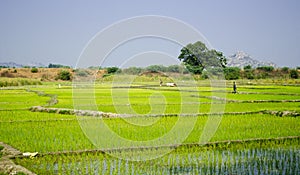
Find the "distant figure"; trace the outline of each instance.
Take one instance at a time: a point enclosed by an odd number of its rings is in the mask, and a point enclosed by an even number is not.
[[[162,86],[163,82],[160,78],[160,86]]]
[[[171,87],[176,87],[177,86],[176,83],[166,83],[166,86]]]
[[[237,93],[237,87],[235,82],[233,82],[233,92],[231,93]]]
[[[61,84],[58,84],[58,88],[61,88]]]

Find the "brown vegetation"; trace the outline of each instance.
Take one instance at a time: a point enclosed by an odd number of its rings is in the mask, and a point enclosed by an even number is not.
[[[0,71],[0,77],[17,78],[24,78],[37,79],[41,81],[52,81],[57,80],[57,77],[60,71],[65,70],[69,71],[73,77],[76,74],[75,70],[71,68],[37,68],[38,70],[36,73],[32,72],[32,68],[1,68]],[[86,72],[91,75],[97,74],[96,75],[96,77],[99,78],[104,74],[104,71],[102,70],[98,71],[98,70],[87,69]]]

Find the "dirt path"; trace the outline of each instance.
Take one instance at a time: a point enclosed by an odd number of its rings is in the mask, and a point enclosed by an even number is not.
[[[0,146],[3,146],[4,148],[5,149],[1,150],[2,156],[0,159],[0,173],[8,174],[11,175],[19,173],[24,173],[28,175],[34,175],[36,174],[23,167],[19,165],[16,165],[11,159],[11,158],[22,155],[22,153],[18,150],[2,142],[0,142]]]

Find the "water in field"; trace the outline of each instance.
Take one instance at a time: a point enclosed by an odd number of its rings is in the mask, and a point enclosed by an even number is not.
[[[105,155],[101,153],[92,153],[78,154],[59,156],[47,156],[34,160],[28,159],[18,160],[22,164],[27,164],[29,169],[33,170],[39,174],[104,174],[115,174],[119,175],[128,174],[300,174],[300,150],[294,147],[288,148],[263,148],[241,149],[221,149],[215,150],[211,149],[207,150],[197,151],[178,150],[163,157],[158,159],[141,161],[132,161],[124,160]]]

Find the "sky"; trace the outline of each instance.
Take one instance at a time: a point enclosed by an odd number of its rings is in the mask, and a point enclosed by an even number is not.
[[[76,66],[81,55],[88,44],[99,32],[120,21],[137,16],[148,15],[164,16],[179,20],[192,26],[202,34],[214,49],[222,52],[227,56],[231,55],[238,51],[244,51],[256,59],[273,62],[279,66],[295,67],[300,65],[300,0],[294,0],[201,0],[182,1],[170,0],[153,0],[149,1],[141,0],[116,1],[112,0],[85,1],[73,0],[53,0],[49,1],[31,0],[22,1],[14,0],[0,0],[0,62],[7,62],[11,61],[23,64],[38,62],[46,65],[53,63]],[[163,57],[170,59],[170,54],[158,54],[162,51],[148,53],[146,48],[143,52],[125,56],[133,58],[126,62],[121,59],[122,55],[111,56],[109,60],[102,63],[86,62],[92,66],[114,66],[125,65],[131,62],[139,66],[155,57],[160,59],[153,59],[153,64],[159,64]],[[172,47],[170,43],[168,52],[172,52],[172,57],[180,52],[180,46]],[[160,26],[153,26],[153,30],[159,29]],[[164,42],[156,41],[156,46],[159,42],[164,47]],[[133,47],[140,45],[138,41]],[[146,39],[145,42],[153,42]]]

